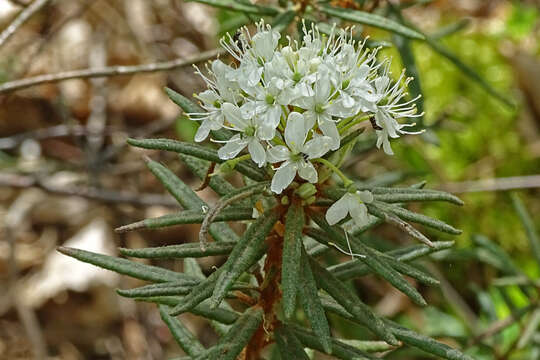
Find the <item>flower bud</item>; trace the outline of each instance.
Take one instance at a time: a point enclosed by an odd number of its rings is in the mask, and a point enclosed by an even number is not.
[[[297,190],[296,188],[295,194],[297,194],[300,198],[305,199],[307,199],[317,193],[317,189],[316,188],[313,184],[309,183],[303,183]]]

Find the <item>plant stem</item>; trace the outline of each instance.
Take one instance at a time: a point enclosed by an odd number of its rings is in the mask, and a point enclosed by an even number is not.
[[[339,129],[339,131],[340,135],[344,133],[353,126],[362,122],[369,119],[371,116],[372,115],[368,115],[361,117],[357,118],[352,121],[345,123],[345,125],[341,126]]]
[[[344,184],[345,189],[346,188],[354,182],[348,178],[342,173],[340,169],[335,166],[334,164],[327,160],[323,158],[315,158],[317,159],[312,159],[313,162],[318,162],[324,165],[329,168],[337,174],[342,180]]]

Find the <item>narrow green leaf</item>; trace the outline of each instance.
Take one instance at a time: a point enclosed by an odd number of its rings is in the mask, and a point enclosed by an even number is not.
[[[184,162],[187,166],[199,179],[204,180],[207,174],[210,165],[209,161],[197,158],[196,157],[180,153],[179,156]],[[209,181],[208,186],[212,189],[219,195],[223,196],[235,190],[235,187],[232,185],[221,176],[216,174],[213,174]]]
[[[223,163],[225,160],[220,159],[215,149],[192,143],[178,141],[170,139],[130,139],[126,140],[130,145],[142,148],[175,152],[193,156],[202,159],[218,163]],[[266,175],[263,169],[258,168],[253,162],[242,161],[236,165],[235,169],[244,175],[249,177],[257,181],[262,181],[266,179]]]
[[[351,359],[358,360],[375,360],[380,358],[371,355],[352,346],[346,344],[336,339],[332,339],[332,356],[342,359],[351,360]],[[321,346],[316,334],[315,334],[296,325],[291,324],[286,327],[307,347],[323,352],[324,350]]]
[[[532,220],[526,208],[520,198],[516,193],[512,193],[511,196],[512,202],[515,209],[526,231],[527,236],[533,254],[539,265],[540,263],[540,239],[534,225]]]
[[[458,205],[463,205],[463,203],[460,199],[453,195],[444,192],[426,191],[421,191],[417,192],[410,192],[382,194],[374,194],[375,201],[376,200],[388,203],[397,203],[418,201],[422,202],[429,201],[444,201],[452,203]]]
[[[219,352],[212,354],[209,360],[235,360],[242,350],[248,344],[252,337],[263,321],[263,310],[259,307],[253,307],[246,310],[234,324],[228,333],[220,339],[216,347],[219,348]]]
[[[130,298],[138,298],[162,296],[180,296],[187,295],[192,290],[195,285],[185,285],[184,283],[172,282],[153,284],[126,290],[118,289],[117,293],[122,296]],[[235,290],[253,289],[253,286],[245,283],[237,283],[233,285],[232,289]]]
[[[213,7],[225,9],[226,10],[240,12],[248,14],[252,14],[270,16],[276,16],[279,12],[277,9],[270,7],[252,4],[248,2],[244,2],[229,0],[188,0],[209,5]]]
[[[288,10],[283,12],[274,18],[272,24],[272,29],[276,31],[281,32],[285,31],[290,24],[291,24],[294,19],[296,15],[296,12],[292,10]]]
[[[382,321],[377,315],[373,313],[370,307],[360,301],[354,292],[347,287],[336,278],[332,274],[322,267],[314,259],[309,259],[311,269],[319,287],[323,289],[337,301],[365,326],[386,342],[392,345],[398,345],[399,343]]]
[[[213,306],[217,306],[225,296],[235,281],[257,261],[263,254],[262,250],[266,238],[281,215],[276,209],[269,209],[264,213],[251,225],[240,239],[228,258],[226,263],[220,269],[225,269],[218,278],[214,288],[211,301]]]
[[[423,256],[428,255],[452,247],[455,242],[449,241],[444,242],[434,242],[433,248],[422,244],[418,244],[390,251],[385,254],[401,262],[411,261]],[[372,273],[371,269],[368,266],[357,260],[351,260],[346,262],[345,262],[328,267],[329,271],[340,280],[348,280],[366,275]],[[317,230],[317,229],[308,228],[308,236],[310,231]]]
[[[192,210],[202,211],[208,208],[207,204],[198,197],[196,193],[165,166],[148,158],[147,165],[151,171],[163,184],[166,188],[185,209]],[[233,230],[226,224],[216,224],[210,227],[210,234],[218,241],[235,241],[239,238]]]
[[[382,277],[420,306],[426,306],[427,304],[419,292],[393,268],[387,263],[383,257],[378,255],[375,250],[365,245],[355,237],[351,237],[349,242],[343,235],[343,230],[337,226],[330,226],[322,214],[318,213],[313,213],[312,218],[330,237],[342,249],[352,248],[352,252],[360,256],[360,260],[373,270],[373,272]],[[325,245],[331,245],[330,243]]]
[[[416,213],[400,207],[399,206],[391,205],[379,201],[375,201],[370,204],[366,204],[370,212],[377,216],[376,208],[378,208],[384,212],[391,213],[397,216],[401,219],[424,225],[449,234],[458,235],[462,233],[462,231],[451,226],[437,219],[432,218],[425,215]]]
[[[396,337],[401,341],[410,346],[412,346],[422,350],[430,354],[432,354],[448,360],[473,360],[473,358],[456,349],[454,349],[447,345],[403,327],[396,323],[385,319],[385,323],[389,326]]]
[[[304,226],[305,220],[303,208],[299,203],[290,205],[287,213],[285,223],[285,232],[283,245],[282,268],[282,292],[283,290],[282,304],[285,317],[289,320],[294,313],[296,306],[296,294],[298,287],[302,241],[302,231]]]
[[[229,325],[233,323],[238,319],[239,315],[237,312],[223,308],[211,309],[208,301],[204,301],[189,310],[190,312],[201,317],[219,322],[219,323]],[[171,296],[157,296],[155,297],[134,298],[136,301],[140,301],[165,305],[173,307],[183,302],[185,297]]]
[[[207,277],[204,275],[200,266],[195,258],[184,258],[184,273],[195,276],[203,281]],[[227,333],[230,329],[230,325],[226,325],[218,321],[212,320],[211,319],[210,324],[215,331],[218,335],[222,336]],[[228,303],[223,301],[220,308],[233,312],[235,312]]]
[[[394,347],[382,341],[365,341],[353,339],[338,339],[343,343],[351,346],[359,350],[367,352],[380,352],[389,351],[394,349]]]
[[[163,305],[159,305],[159,309],[160,315],[163,321],[167,326],[171,332],[175,340],[185,353],[191,356],[197,356],[202,353],[206,350],[193,334],[177,319],[173,317],[171,317],[168,313],[169,310],[167,306]]]
[[[220,255],[225,255],[231,252],[236,243],[232,242],[215,242],[213,243],[209,243],[204,251],[200,248],[200,243],[187,243],[183,244],[158,247],[136,249],[122,248],[119,249],[120,253],[125,256],[140,258],[183,258],[202,257]]]
[[[186,286],[182,283],[172,282],[163,283],[153,284],[126,290],[120,289],[116,290],[118,294],[124,297],[131,298],[137,298],[159,296],[172,296],[185,295],[189,293],[193,286]]]
[[[198,283],[198,279],[188,275],[149,265],[139,263],[120,258],[95,253],[83,250],[66,247],[58,247],[57,250],[63,254],[77,259],[84,262],[122,274],[130,276],[138,279],[156,282],[185,282],[186,285],[194,285]]]
[[[174,316],[178,315],[191,310],[196,306],[211,296],[215,286],[220,273],[224,270],[223,266],[217,270],[204,280],[199,283],[198,285],[192,288],[192,291],[182,299],[182,302],[175,305],[170,314]]]
[[[309,356],[305,353],[304,348],[301,343],[292,332],[288,330],[286,326],[279,326],[275,331],[275,337],[278,348],[282,359],[310,360]]]
[[[183,269],[185,274],[190,275],[202,280],[206,278],[200,266],[195,258],[187,257],[189,258],[184,259],[183,265],[184,265]]]
[[[181,180],[170,170],[165,166],[157,162],[147,158],[146,163],[148,168],[160,182],[164,185],[167,190],[185,209],[189,209],[201,211],[204,206],[206,206],[205,202],[201,200],[189,186],[188,186]]]
[[[473,360],[472,358],[464,354],[458,350],[452,348],[429,337],[421,335],[409,329],[403,327],[392,321],[383,318],[383,320],[388,329],[394,334],[396,338],[408,345],[425,351],[430,354],[436,355],[448,360]],[[342,306],[332,299],[325,297],[322,302],[325,309],[338,315],[344,318],[363,325],[363,324]]]
[[[165,86],[164,90],[169,98],[177,105],[187,114],[192,113],[199,113],[205,111],[201,107],[194,102],[175,91]]]
[[[417,268],[406,263],[400,261],[394,258],[395,257],[388,256],[379,252],[375,253],[383,258],[385,262],[389,264],[392,268],[401,273],[415,279],[420,282],[427,285],[434,285],[436,286],[440,284],[439,280],[436,279],[430,275],[423,271]]]
[[[206,215],[206,214],[199,210],[187,210],[176,213],[163,215],[159,217],[146,219],[120,227],[114,230],[119,233],[141,229],[155,229],[179,225],[190,224],[198,224],[202,223]],[[215,222],[235,221],[244,220],[252,220],[253,207],[231,207],[224,210],[212,221]]]
[[[320,300],[316,281],[309,265],[309,259],[303,247],[300,260],[301,268],[298,290],[303,308],[306,315],[314,332],[317,336],[325,353],[331,354],[332,348],[332,339],[329,324],[324,309]]]
[[[408,37],[408,38],[424,40],[425,36],[421,33],[413,29],[381,16],[351,9],[338,8],[326,5],[322,5],[320,10],[328,15],[337,17],[349,21],[363,24],[379,28]]]
[[[517,344],[517,349],[522,349],[526,347],[531,341],[533,337],[537,332],[538,328],[540,324],[540,309],[536,309],[531,315],[526,324],[522,334]]]

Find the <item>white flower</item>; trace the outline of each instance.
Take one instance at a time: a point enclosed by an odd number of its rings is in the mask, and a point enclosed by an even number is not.
[[[271,190],[279,195],[292,182],[297,173],[303,179],[315,184],[318,179],[317,171],[310,161],[312,159],[319,158],[329,151],[332,141],[328,136],[317,136],[306,142],[307,137],[311,128],[307,123],[302,114],[295,112],[291,112],[288,117],[284,136],[287,146],[280,145],[272,147],[268,151],[269,162],[274,163],[283,162],[274,175],[271,185]]]
[[[235,102],[239,95],[239,86],[235,83],[227,79],[225,75],[230,71],[234,71],[234,69],[219,60],[214,60],[211,65],[212,69],[208,69],[209,77],[203,75],[198,68],[197,73],[204,79],[209,89],[195,96],[202,102],[201,105],[206,112],[200,113],[188,113],[190,120],[201,121],[200,125],[195,136],[195,142],[201,142],[207,138],[211,130],[218,130],[222,128],[224,120],[221,108],[222,102]]]
[[[230,103],[225,103],[222,107],[224,116],[230,125],[230,129],[236,131],[240,132],[225,142],[225,145],[218,150],[218,155],[220,159],[227,160],[236,157],[247,145],[252,160],[261,167],[266,164],[266,153],[264,148],[260,141],[263,140],[269,140],[274,137],[275,129],[267,124],[257,121],[256,117],[245,118],[243,113],[239,107]]]
[[[410,78],[406,79],[403,87],[400,85],[404,76],[404,71],[396,82],[392,84],[388,75],[388,65],[386,67],[383,75],[375,79],[374,83],[377,94],[381,95],[381,99],[379,100],[375,114],[375,122],[382,130],[376,130],[377,136],[377,148],[383,146],[383,150],[389,155],[393,154],[388,138],[397,138],[402,134],[420,134],[425,130],[417,131],[405,131],[404,128],[412,127],[416,125],[415,123],[407,124],[401,124],[395,119],[402,118],[412,118],[421,116],[424,114],[416,114],[417,110],[414,102],[418,99],[418,97],[406,102],[400,103],[400,101],[406,94],[405,87],[412,79]]]
[[[314,95],[300,98],[294,101],[293,104],[301,108],[306,110],[303,114],[310,128],[317,122],[318,126],[324,135],[332,139],[331,149],[334,150],[338,149],[340,144],[340,135],[336,125],[336,121],[331,116],[335,114],[344,117],[355,115],[344,108],[340,101],[331,101],[337,91],[332,89],[330,78],[327,74],[321,74],[314,84]]]
[[[345,193],[342,197],[329,207],[326,213],[326,219],[329,224],[332,225],[336,224],[343,219],[349,214],[357,226],[363,226],[368,220],[368,215],[367,208],[363,203],[371,203],[373,200],[373,196],[371,192],[367,191],[357,191],[353,193],[349,192]]]

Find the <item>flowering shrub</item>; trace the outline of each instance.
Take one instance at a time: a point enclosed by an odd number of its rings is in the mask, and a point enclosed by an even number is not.
[[[230,36],[220,42],[235,61],[234,67],[216,59],[203,76],[209,88],[196,96],[200,106],[168,88],[168,95],[194,120],[201,123],[194,140],[200,142],[208,138],[220,145],[219,149],[166,139],[128,140],[132,146],[177,152],[192,171],[203,180],[201,188],[210,186],[220,198],[213,207],[207,204],[190,188],[163,165],[148,159],[147,166],[184,208],[181,212],[145,220],[119,228],[120,232],[143,228],[153,228],[201,222],[200,242],[141,249],[119,249],[122,255],[140,258],[185,258],[185,272],[180,273],[140,263],[69,248],[60,248],[63,253],[87,262],[154,283],[130,290],[119,290],[120,295],[160,304],[160,314],[189,359],[261,359],[265,348],[272,346],[282,359],[309,359],[305,348],[315,349],[341,359],[376,359],[372,352],[382,352],[409,345],[446,359],[470,359],[466,355],[442,343],[416,333],[376,314],[344,281],[373,273],[388,282],[420,306],[426,306],[424,298],[404,275],[426,285],[437,285],[438,281],[425,271],[409,264],[412,260],[452,246],[452,242],[433,242],[408,223],[413,222],[451,234],[460,234],[459,230],[439,220],[407,210],[402,204],[413,201],[444,201],[461,205],[460,199],[444,192],[422,189],[423,185],[398,188],[376,187],[365,188],[345,175],[339,168],[362,133],[365,122],[376,131],[378,147],[391,154],[390,139],[409,133],[405,129],[413,124],[405,120],[416,117],[415,98],[406,101],[404,73],[395,82],[390,78],[388,60],[378,62],[376,50],[370,50],[353,39],[351,31],[332,31],[325,37],[315,25],[308,30],[304,27],[301,41],[288,38],[284,46],[279,45],[280,33],[261,22],[252,37],[245,28],[237,41]],[[382,222],[394,224],[423,243],[385,252],[367,243],[363,233]],[[366,341],[350,345],[331,336],[327,311],[360,324],[382,341]],[[205,349],[175,315],[189,312],[208,318],[221,338],[214,346]],[[192,258],[227,254],[225,263],[206,277]],[[317,256],[334,249],[351,256],[349,261],[326,266]],[[222,176],[234,170],[243,175],[246,186],[237,189]],[[240,237],[229,226],[226,221],[245,221],[249,226]],[[309,323],[307,327],[299,315],[300,306]],[[207,243],[208,234],[214,241]]]

